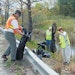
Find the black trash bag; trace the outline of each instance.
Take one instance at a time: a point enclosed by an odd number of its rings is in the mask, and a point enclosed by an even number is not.
[[[16,60],[22,60],[23,58],[24,49],[27,42],[29,38],[29,34],[31,33],[27,33],[27,32],[24,28],[23,30],[25,34],[24,37],[23,35],[18,46],[16,54]]]
[[[50,58],[50,53],[46,51],[42,50],[36,50],[38,51],[33,50],[33,54],[34,52],[42,61],[42,58]]]
[[[21,60],[23,57],[24,48],[27,41],[27,37],[25,36],[23,36],[20,41],[19,45],[17,49],[16,58],[16,60]]]
[[[50,58],[50,53],[46,51],[45,50],[46,45],[46,41],[38,44],[38,49],[37,47],[38,50],[36,52],[37,55],[42,55],[42,57],[46,58]],[[41,46],[42,49],[40,49]]]
[[[46,58],[50,58],[50,53],[49,52],[45,52],[42,57]]]
[[[38,45],[38,48],[36,49],[43,48],[41,49],[45,50],[46,42],[44,42],[36,44]]]
[[[37,56],[42,56],[44,58],[50,58],[50,53],[46,51],[42,50],[37,50],[36,53]]]
[[[55,54],[56,50],[55,40],[52,40],[51,42],[50,49],[53,54],[54,52]]]
[[[36,50],[33,50],[33,54],[34,52],[42,61],[43,56],[45,58],[50,58],[50,53],[46,51],[45,50],[46,42],[41,42],[43,43],[39,43],[37,44],[38,46]]]
[[[42,57],[45,58],[50,58],[50,52],[43,50],[42,53]]]
[[[37,49],[36,54],[39,55],[41,54],[42,56],[43,50],[38,50]]]
[[[36,52],[36,50],[32,50],[33,53],[37,55],[36,56],[42,60],[42,51],[41,50],[37,50]]]

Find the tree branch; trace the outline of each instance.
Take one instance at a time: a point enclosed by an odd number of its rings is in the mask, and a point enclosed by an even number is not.
[[[34,0],[31,2],[40,2],[38,0]],[[41,1],[43,0],[39,0]]]
[[[28,5],[29,4],[23,1],[24,4]]]

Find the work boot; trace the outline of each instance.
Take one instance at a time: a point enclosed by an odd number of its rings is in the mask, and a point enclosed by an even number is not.
[[[7,55],[2,55],[2,59],[3,57],[4,61],[7,61],[9,59],[5,56]]]
[[[69,65],[71,63],[65,62],[64,61],[64,65]]]

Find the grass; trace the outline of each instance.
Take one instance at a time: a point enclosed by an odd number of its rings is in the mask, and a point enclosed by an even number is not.
[[[17,75],[22,75],[22,67],[18,61],[18,63],[14,62],[10,62],[12,61],[9,59],[8,60],[6,63],[6,67],[8,67],[9,68],[11,72],[13,72]]]
[[[18,40],[20,40],[22,36],[18,34],[15,35]]]
[[[74,74],[75,74],[75,63],[71,63],[73,64],[70,64],[69,68],[71,73]]]
[[[44,35],[47,28],[51,25],[52,25],[53,22],[56,22],[57,26],[57,28],[61,26],[65,29],[63,30],[66,30],[68,34],[72,44],[73,46],[75,43],[75,19],[71,18],[67,18],[69,17],[65,18],[60,18],[49,20],[44,21],[40,24],[32,27],[35,27],[33,28],[37,30],[36,31],[34,30],[33,36],[36,37],[32,39],[31,42],[27,42],[26,46],[30,48],[31,49],[35,48],[36,50],[38,41],[37,39],[39,39],[39,42],[43,41],[45,37]],[[51,53],[51,58],[54,60],[58,62],[59,63],[55,63],[57,64],[54,66],[55,71],[59,73],[61,73],[61,68],[62,68],[61,64],[62,60],[61,53],[54,53],[56,54]],[[71,62],[74,62],[74,63],[69,65],[69,70],[73,73],[75,73],[75,64],[74,64],[75,62],[74,61]],[[15,64],[15,69],[16,67],[17,71],[16,75],[22,75],[22,72],[20,72],[21,67],[18,63],[16,66]],[[11,64],[10,58],[7,62],[7,66],[10,67],[11,67],[12,63]],[[15,36],[20,40],[20,38],[23,36],[18,35]]]
[[[58,64],[57,62],[54,66],[54,69],[57,73],[61,74],[62,70],[62,64],[60,63]]]
[[[12,64],[10,58],[9,58],[6,63],[6,66],[10,68],[10,67]]]
[[[29,42],[27,42],[26,46],[30,48],[31,49],[35,48],[36,50],[37,46],[37,41],[36,40],[32,40]]]
[[[33,27],[33,37],[34,37],[31,42],[28,42],[27,45],[28,46],[31,48],[36,48],[37,46],[38,41],[44,41],[45,37],[45,32],[48,28],[48,27],[52,25],[53,22],[56,22],[57,26],[57,28],[61,26],[63,27],[65,31],[67,31],[68,34],[72,45],[75,44],[75,37],[74,39],[75,35],[74,36],[75,32],[75,19],[71,17],[67,16],[68,17],[60,16],[54,16],[52,19],[43,21],[39,24],[34,26]],[[23,36],[17,35],[15,36],[19,38],[17,39],[19,39]]]
[[[16,75],[22,75],[22,73],[21,72],[17,72]]]
[[[57,30],[60,26],[63,27],[64,30],[67,31],[68,34],[72,45],[75,44],[75,38],[74,38],[75,37],[75,19],[70,17],[69,18],[67,17],[67,18],[58,18],[58,19],[47,20],[43,22],[40,24],[35,26],[35,25],[33,29],[34,29],[34,33],[33,34],[34,34],[34,37],[38,31],[40,34],[38,34],[37,38],[39,38],[41,42],[41,40],[43,40],[41,37],[45,38],[44,34],[45,35],[45,31],[47,30],[49,26],[51,26],[53,22],[56,22],[57,25]],[[43,36],[40,35],[43,35]],[[35,30],[35,29],[37,29]],[[38,30],[36,31],[36,30]],[[42,34],[42,33],[44,33]],[[57,34],[56,34],[57,35]],[[37,39],[36,39],[37,40]]]
[[[61,52],[59,53],[55,52],[57,53],[50,53],[53,60],[54,59],[56,61],[61,63],[62,61],[62,57]]]
[[[59,19],[55,20],[48,20],[45,25],[44,23],[40,25],[38,25],[34,28],[41,30],[45,30],[44,31],[51,25],[52,25],[53,22],[56,22],[57,26],[57,28],[61,26],[68,32],[72,32],[70,31],[74,32],[75,26],[75,19]],[[47,24],[47,22],[48,22],[48,23]]]
[[[62,72],[67,70],[69,74],[69,75],[72,74],[70,75],[75,75],[75,58],[72,58],[70,62],[70,64],[64,65],[62,62],[62,58],[61,60],[62,56],[61,58],[61,53],[57,54],[56,52],[56,54],[52,55],[54,54],[51,54],[52,56],[51,60],[52,59],[56,61],[54,65],[53,64],[53,69],[58,73],[61,75],[63,75],[66,73]],[[49,61],[48,60],[48,62],[49,62]],[[51,63],[51,62],[50,61],[50,63]]]

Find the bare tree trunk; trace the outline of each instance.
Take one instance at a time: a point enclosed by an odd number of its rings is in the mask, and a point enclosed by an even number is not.
[[[1,6],[1,2],[0,5],[0,25],[1,23],[1,10],[2,12]]]
[[[32,1],[28,0],[28,6],[27,4],[28,12],[28,31],[31,32],[32,32],[32,22],[31,11],[31,2]]]
[[[5,23],[7,19],[8,19],[9,15],[9,0],[6,0],[6,4],[5,11]]]
[[[9,0],[7,0],[7,19],[9,16]]]
[[[2,10],[1,6],[1,2],[0,5],[0,13],[1,15],[1,10]]]
[[[23,0],[21,0],[21,7],[22,17],[21,21],[22,19],[22,26],[24,26],[24,22],[23,11]]]

